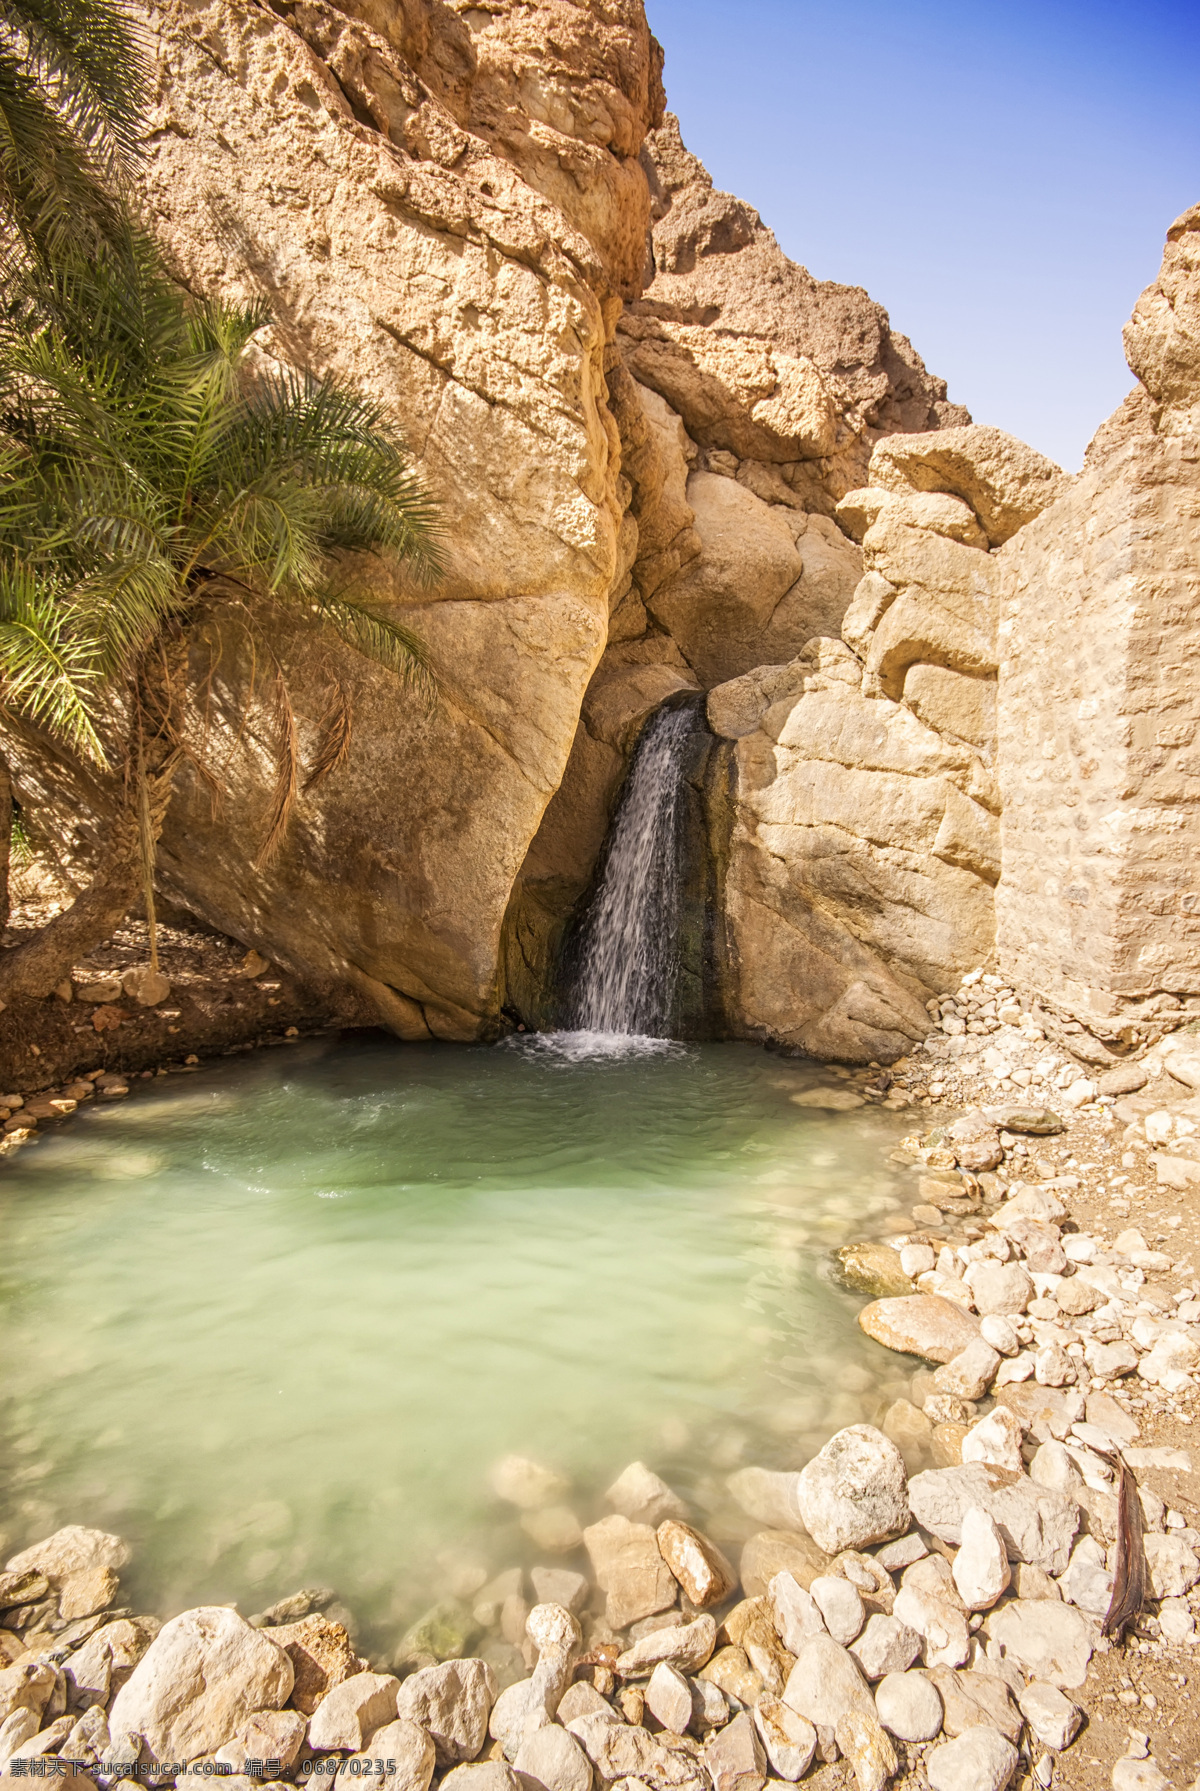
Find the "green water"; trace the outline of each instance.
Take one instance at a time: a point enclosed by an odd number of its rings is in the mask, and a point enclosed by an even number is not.
[[[488,1465],[509,1451],[532,1455],[571,1477],[571,1504],[585,1524],[603,1510],[599,1495],[627,1462],[641,1456],[679,1487],[701,1519],[735,1544],[739,1522],[724,1485],[737,1465],[797,1466],[832,1427],[876,1414],[900,1372],[856,1330],[857,1302],[829,1280],[829,1250],[883,1221],[900,1188],[886,1155],[903,1122],[877,1112],[820,1115],[788,1102],[813,1076],[747,1045],[676,1047],[645,1057],[574,1061],[535,1041],[489,1049],[366,1042],[304,1045],[144,1084],[127,1103],[89,1108],[0,1171],[0,1525],[13,1548],[70,1521],[118,1531],[136,1548],[124,1582],[134,1601],[163,1615],[204,1599],[236,1601],[247,1615],[302,1585],[333,1585],[379,1646],[463,1575],[545,1560],[486,1486]]]

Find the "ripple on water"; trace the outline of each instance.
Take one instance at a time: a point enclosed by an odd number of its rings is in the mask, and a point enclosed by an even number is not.
[[[0,1348],[7,1368],[0,1412],[0,1523],[17,1545],[63,1521],[122,1531],[136,1546],[130,1593],[150,1609],[234,1598],[253,1611],[305,1583],[335,1584],[381,1646],[400,1623],[447,1590],[443,1560],[469,1553],[491,1571],[538,1558],[517,1517],[487,1493],[488,1464],[513,1450],[547,1460],[570,1477],[578,1516],[590,1522],[617,1470],[639,1456],[665,1474],[732,1548],[725,1477],[741,1464],[797,1465],[830,1422],[873,1415],[901,1381],[856,1328],[857,1302],[829,1278],[827,1252],[893,1199],[884,1155],[904,1122],[871,1109],[835,1116],[793,1106],[788,1095],[813,1079],[751,1047],[548,1033],[495,1048],[344,1043],[236,1058],[179,1083],[144,1084],[127,1105],[83,1108],[67,1128],[6,1165],[0,1279]]]

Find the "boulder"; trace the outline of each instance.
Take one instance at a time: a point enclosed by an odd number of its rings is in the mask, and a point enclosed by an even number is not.
[[[900,1534],[909,1524],[905,1466],[900,1450],[880,1431],[869,1425],[853,1425],[837,1433],[801,1471],[796,1497],[806,1529],[822,1550],[831,1555],[847,1548],[860,1548]]]
[[[110,1733],[141,1735],[156,1761],[188,1761],[213,1753],[257,1711],[281,1708],[292,1692],[294,1677],[291,1659],[266,1632],[254,1629],[234,1611],[225,1607],[198,1607],[166,1623],[117,1694],[109,1714]]]
[[[977,1462],[961,1466],[930,1470],[914,1477],[907,1491],[915,1520],[943,1541],[961,1544],[963,1515],[976,1505],[993,1517],[1010,1557],[1039,1567],[1054,1575],[1065,1570],[1080,1520],[1079,1509],[1072,1498],[1021,1475]]]
[[[606,1619],[613,1629],[621,1630],[644,1618],[675,1606],[679,1588],[659,1549],[655,1531],[647,1524],[635,1523],[616,1513],[584,1529],[583,1538],[598,1585],[607,1595]]]
[[[859,1327],[876,1341],[891,1349],[941,1363],[947,1363],[960,1354],[979,1334],[979,1321],[956,1303],[939,1295],[919,1294],[911,1297],[877,1300],[863,1309],[858,1316]]]
[[[337,1791],[356,1791],[365,1776],[380,1791],[428,1791],[435,1770],[436,1750],[431,1737],[416,1724],[404,1718],[386,1723],[377,1729],[364,1749],[347,1760],[339,1770],[336,1781]],[[277,1757],[271,1753],[255,1756],[260,1759]],[[590,1791],[585,1784],[577,1791]],[[380,1763],[386,1763],[385,1770],[380,1772]]]
[[[1006,1654],[1021,1666],[1027,1675],[1064,1688],[1083,1685],[1089,1660],[1099,1641],[1099,1629],[1086,1614],[1072,1606],[1051,1599],[1017,1600],[1003,1604],[989,1614],[984,1622],[988,1636],[1000,1643]]]
[[[400,1682],[395,1676],[364,1671],[349,1677],[327,1693],[309,1721],[308,1738],[311,1748],[320,1751],[346,1750],[355,1754],[364,1748],[377,1729],[395,1718]]]
[[[873,1717],[875,1708],[869,1687],[853,1657],[828,1636],[817,1636],[806,1642],[799,1653],[782,1695],[785,1704],[818,1728],[835,1729],[839,1718],[848,1711]]]
[[[658,1526],[666,1519],[685,1520],[688,1514],[686,1505],[661,1478],[640,1461],[635,1461],[626,1467],[606,1492],[605,1499],[619,1514],[636,1523]]]
[[[798,1782],[811,1765],[817,1747],[817,1733],[813,1724],[777,1697],[759,1700],[752,1713],[771,1771],[778,1779],[792,1783]]]
[[[663,1558],[690,1604],[698,1611],[719,1603],[729,1596],[737,1584],[737,1577],[732,1567],[718,1548],[697,1530],[679,1520],[671,1518],[660,1523],[657,1530],[658,1545]]]
[[[497,1696],[496,1678],[491,1666],[480,1658],[446,1662],[416,1671],[401,1683],[394,1702],[397,1715],[419,1725],[432,1736],[440,1765],[451,1765],[476,1759],[488,1731],[489,1715]]]
[[[942,1702],[936,1688],[925,1674],[920,1672],[894,1671],[886,1676],[876,1688],[875,1698],[879,1719],[888,1730],[902,1740],[915,1743],[931,1740],[941,1731],[943,1713]]]
[[[1019,1760],[1018,1749],[995,1729],[978,1725],[931,1751],[926,1760],[925,1767],[931,1791],[961,1791],[968,1786],[974,1791],[1006,1791],[1014,1776]]]

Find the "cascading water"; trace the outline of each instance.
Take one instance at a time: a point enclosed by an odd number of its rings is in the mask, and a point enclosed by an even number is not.
[[[647,721],[635,750],[626,786],[612,827],[601,881],[585,916],[577,948],[577,968],[569,998],[569,1025],[585,1033],[669,1037],[678,961],[680,863],[678,822],[681,784],[694,720],[691,706],[662,708]]]

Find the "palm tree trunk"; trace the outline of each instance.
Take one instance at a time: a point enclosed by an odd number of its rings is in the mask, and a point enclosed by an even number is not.
[[[0,752],[0,931],[7,927],[11,910],[10,887],[10,874],[13,816],[13,800],[10,768],[4,756]]]
[[[108,825],[92,879],[71,904],[30,939],[0,954],[0,1000],[7,1002],[16,996],[47,997],[83,957],[109,938],[145,889],[147,870],[163,827],[180,758],[179,713],[186,646],[182,637],[159,642],[145,657],[130,694],[133,719],[127,757],[129,772],[115,819]]]

